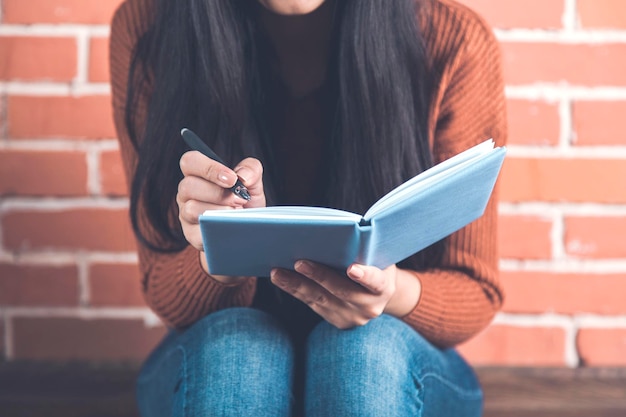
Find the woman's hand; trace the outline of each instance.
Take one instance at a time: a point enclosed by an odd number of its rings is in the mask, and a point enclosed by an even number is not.
[[[179,219],[185,237],[189,243],[199,251],[203,251],[202,239],[198,219],[199,215],[207,210],[222,209],[236,209],[265,206],[266,202],[263,188],[262,177],[263,169],[259,160],[252,158],[243,159],[233,170],[195,151],[188,151],[180,158],[180,167],[184,177],[179,184],[176,199],[179,210]],[[237,196],[229,190],[236,182],[239,177],[250,193],[251,200],[247,201]],[[201,252],[200,257],[204,269],[208,271],[205,256]],[[213,277],[224,282],[234,282],[226,277]]]
[[[346,329],[363,325],[384,313],[402,317],[410,312],[419,301],[421,286],[417,276],[411,272],[400,269],[393,265],[383,270],[375,267],[353,264],[347,270],[345,275],[334,269],[309,261],[298,261],[295,265],[296,271],[281,269],[272,270],[271,281],[284,291],[301,300],[328,322],[341,329]]]

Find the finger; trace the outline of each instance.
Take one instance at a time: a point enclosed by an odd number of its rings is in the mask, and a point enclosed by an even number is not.
[[[375,267],[358,264],[352,264],[347,270],[346,272],[349,278],[363,287],[373,294],[378,295],[385,293],[388,289],[390,284],[386,276],[381,269]]]
[[[322,287],[296,272],[283,269],[275,269],[271,271],[271,279],[273,283],[284,291],[308,305],[312,309],[317,312],[321,309],[331,309],[333,305],[337,304],[336,298]]]
[[[306,260],[298,260],[294,266],[295,270],[301,274],[314,281],[336,297],[341,300],[349,302],[353,301],[355,297],[363,294],[363,287],[349,280],[338,271],[325,265]]]
[[[246,207],[261,207],[265,206],[265,198],[263,184],[263,167],[260,161],[255,158],[246,158],[239,163],[234,169],[241,181],[247,188],[252,198],[251,203],[246,203]]]
[[[284,291],[290,294],[297,291],[302,282],[302,278],[297,275],[300,275],[292,271],[280,268],[275,268],[270,271],[270,278],[272,283],[280,288]]]
[[[196,227],[186,227],[188,228],[183,227],[183,233],[187,241],[191,246],[200,251],[204,250],[203,249],[203,242],[201,234],[200,228]]]
[[[209,210],[224,209],[233,209],[233,207],[224,206],[208,203],[202,202],[195,200],[190,200],[179,206],[179,219],[189,224],[198,224],[199,220],[198,219],[200,215]]]
[[[282,269],[274,269],[271,274],[271,278],[272,282],[284,291],[308,305],[311,309],[322,317],[331,324],[340,329],[346,329],[366,324],[372,318],[363,314],[357,309],[356,310],[348,303],[342,301],[309,279],[296,272]],[[347,281],[345,277],[342,278]]]
[[[188,151],[183,154],[179,161],[180,169],[185,176],[194,176],[202,178],[223,188],[230,188],[235,184],[238,178],[234,171],[220,163],[211,159],[197,151]]]
[[[227,206],[229,202],[229,198],[232,193],[228,190],[199,177],[193,176],[186,176],[178,183],[177,200],[182,203],[183,203],[189,200],[194,200],[221,205]]]
[[[351,325],[361,325],[371,319],[380,315],[383,311],[385,304],[381,304],[380,299],[389,289],[387,284],[381,285],[380,291],[374,291],[371,287],[366,287],[350,279],[346,278],[346,276],[327,266],[309,261],[298,261],[296,264],[296,270],[317,283],[338,300],[346,307],[351,306],[351,308],[347,308],[350,312],[347,317],[344,317],[344,323],[351,323]],[[377,268],[373,268],[372,272],[375,278],[370,281],[381,281],[385,284],[385,278],[382,273],[376,275]],[[359,274],[356,270],[352,272]]]
[[[239,178],[247,188],[262,186],[262,182],[263,168],[262,164],[259,159],[254,158],[250,157],[241,161],[234,169]]]

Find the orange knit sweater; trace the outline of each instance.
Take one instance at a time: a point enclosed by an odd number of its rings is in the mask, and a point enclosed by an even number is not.
[[[506,141],[506,123],[504,91],[498,44],[489,27],[471,10],[451,0],[425,0],[422,23],[428,56],[436,77],[428,130],[435,162],[444,160],[490,137],[501,147]],[[496,234],[497,208],[497,188],[482,217],[449,237],[447,254],[438,268],[416,273],[423,285],[419,303],[403,320],[434,343],[443,346],[452,346],[473,336],[488,324],[502,304],[503,293],[498,280]],[[229,307],[251,305],[256,289],[256,278],[239,285],[228,286],[211,279],[201,268],[197,251],[192,246],[176,254],[155,253],[139,245],[138,252],[144,293],[148,305],[170,326],[185,327],[213,311]],[[118,9],[112,22],[110,45],[110,65],[114,117],[128,181],[132,178],[136,163],[136,152],[130,141],[124,119],[128,73],[133,46],[149,24],[151,0],[126,0]],[[139,102],[140,110],[145,111],[146,102]]]

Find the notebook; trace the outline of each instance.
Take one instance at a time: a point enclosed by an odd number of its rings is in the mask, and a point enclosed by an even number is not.
[[[199,217],[204,248],[210,273],[218,275],[249,276],[269,276],[271,269],[276,267],[291,269],[297,260],[306,259],[344,270],[353,262],[385,268],[414,254],[472,222],[483,214],[504,160],[506,148],[494,146],[494,142],[490,139],[428,169],[395,188],[377,201],[363,215],[337,209],[301,206],[278,206],[237,210],[208,210]]]

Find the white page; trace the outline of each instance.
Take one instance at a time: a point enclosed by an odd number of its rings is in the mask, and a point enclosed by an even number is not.
[[[456,172],[459,166],[464,166],[494,149],[494,143],[491,138],[462,152],[442,162],[419,174],[391,191],[373,204],[363,217],[366,221],[396,202],[405,198],[407,193],[413,194],[424,186],[433,182],[432,178],[446,177],[450,172]],[[419,188],[416,184],[420,184]]]
[[[213,217],[234,217],[252,219],[252,218],[261,219],[291,219],[314,220],[325,220],[348,219],[353,220],[357,222],[361,219],[360,215],[346,211],[322,207],[294,206],[273,206],[269,207],[235,210],[228,209],[222,210],[208,210],[203,213],[204,216]]]

